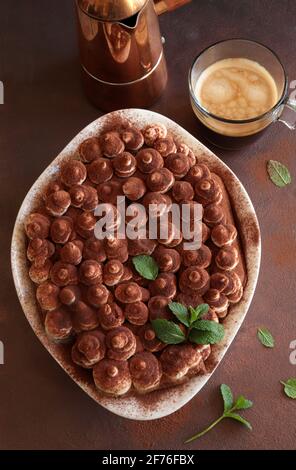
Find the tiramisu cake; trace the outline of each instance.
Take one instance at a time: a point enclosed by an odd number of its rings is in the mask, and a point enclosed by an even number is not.
[[[30,263],[29,276],[36,285],[36,296],[48,338],[63,348],[71,348],[71,360],[79,367],[87,369],[98,390],[108,395],[119,396],[129,393],[146,393],[159,388],[182,383],[194,375],[206,373],[208,360],[217,341],[211,335],[214,323],[223,329],[223,320],[231,310],[231,305],[240,301],[246,280],[243,256],[227,192],[222,179],[204,164],[202,156],[195,155],[187,145],[176,140],[162,124],[152,124],[141,130],[128,122],[112,124],[99,135],[88,139],[81,143],[76,155],[62,164],[55,180],[50,182],[43,196],[43,203],[26,219],[25,229],[28,239],[27,256]],[[127,207],[132,206],[143,225],[147,223],[149,207],[154,203],[154,219],[160,217],[162,212],[169,212],[172,205],[200,205],[202,217],[201,243],[198,249],[186,249],[184,235],[169,221],[167,235],[153,239],[140,236],[135,239],[116,236],[121,219],[117,205],[117,196],[125,196]],[[95,215],[97,207],[103,202],[113,216],[114,237],[97,238],[95,228],[100,216]],[[144,211],[136,211],[140,204]]]

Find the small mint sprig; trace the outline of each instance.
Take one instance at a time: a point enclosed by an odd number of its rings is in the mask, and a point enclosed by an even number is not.
[[[194,308],[190,307],[188,308],[182,304],[177,302],[171,302],[167,305],[171,311],[179,321],[181,323],[187,328],[186,332],[177,324],[175,322],[164,319],[156,319],[151,322],[157,337],[163,342],[167,344],[178,344],[187,341],[198,344],[215,344],[220,341],[224,336],[224,329],[222,324],[209,320],[203,320],[201,317],[209,311],[209,304],[201,304]]]
[[[178,318],[180,322],[184,324],[186,327],[191,328],[194,323],[203,315],[207,313],[209,309],[209,304],[199,304],[196,308],[190,307],[188,308],[182,304],[177,302],[169,302],[168,306],[172,313]]]
[[[234,401],[232,392],[229,386],[225,384],[220,385],[220,390],[223,400],[224,406],[224,410],[222,415],[204,430],[194,435],[185,441],[185,443],[189,443],[200,437],[204,435],[212,429],[225,418],[233,419],[239,422],[244,425],[250,430],[252,430],[251,424],[244,418],[239,414],[234,412],[240,410],[244,410],[252,407],[253,403],[242,395],[238,396],[238,398]]]

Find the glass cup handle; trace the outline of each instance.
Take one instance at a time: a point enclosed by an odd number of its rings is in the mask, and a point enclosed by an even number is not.
[[[284,105],[281,113],[277,120],[283,123],[291,130],[295,130],[296,128],[296,100],[294,99],[288,98]]]

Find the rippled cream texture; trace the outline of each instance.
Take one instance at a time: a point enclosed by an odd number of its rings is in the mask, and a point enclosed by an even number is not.
[[[198,79],[195,90],[196,97],[200,103],[206,110],[215,115],[224,118],[234,120],[250,119],[261,115],[271,109],[278,102],[278,92],[275,81],[268,71],[261,65],[257,62],[243,58],[228,58],[216,62],[204,70]]]

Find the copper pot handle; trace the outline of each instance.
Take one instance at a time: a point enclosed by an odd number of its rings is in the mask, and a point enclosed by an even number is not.
[[[174,10],[192,1],[190,0],[154,0],[154,5],[157,15],[160,15],[166,12]]]

